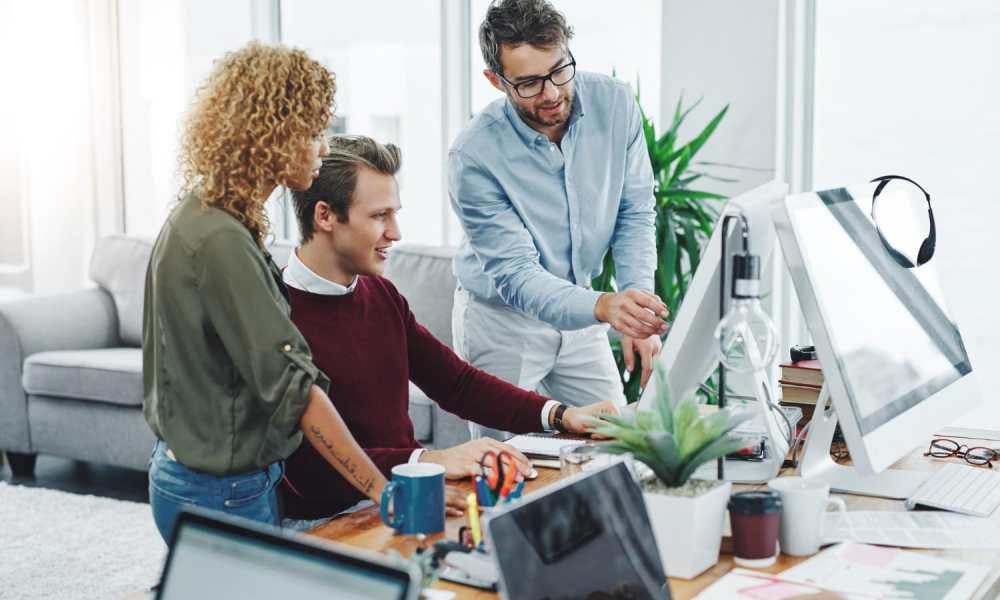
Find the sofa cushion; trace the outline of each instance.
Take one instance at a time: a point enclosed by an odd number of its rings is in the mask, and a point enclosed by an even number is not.
[[[386,267],[385,276],[390,279],[407,300],[418,321],[430,330],[432,334],[449,347],[452,347],[452,310],[456,285],[456,279],[452,270],[452,260],[456,252],[456,248],[410,244],[404,244],[391,249]]]
[[[142,354],[140,348],[112,348],[106,349],[40,352],[28,357],[25,362],[22,381],[25,391],[31,395],[80,399],[129,406],[142,406]]]
[[[142,313],[146,272],[153,244],[148,240],[120,235],[114,235],[99,239],[93,254],[90,267],[90,278],[110,293],[115,303],[118,315],[119,337],[123,346],[140,347],[142,340]]]

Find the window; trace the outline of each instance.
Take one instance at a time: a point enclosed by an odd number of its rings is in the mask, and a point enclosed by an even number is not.
[[[441,4],[440,0],[419,0],[402,2],[391,0],[342,3],[301,0],[281,3],[281,38],[283,43],[302,48],[336,73],[338,89],[336,99],[337,129],[347,133],[368,135],[380,142],[398,144],[402,151],[402,167],[398,177],[403,208],[399,218],[404,241],[437,244],[442,242],[445,194],[443,188],[444,149],[442,145]]]
[[[125,212],[125,231],[131,235],[155,236],[177,197],[180,181],[177,174],[178,150],[181,122],[197,87],[208,74],[213,62],[227,52],[241,47],[253,38],[251,3],[247,0],[221,0],[217,2],[187,2],[119,3],[119,13],[122,129]]]
[[[592,0],[552,0],[555,7],[563,13],[575,33],[570,45],[580,70],[615,75],[635,87],[639,82],[643,109],[657,124],[660,110],[661,52],[661,3],[656,0],[630,0],[617,3],[611,11],[607,2]],[[490,102],[503,96],[482,75],[485,66],[478,42],[478,29],[486,13],[490,0],[471,0],[471,60],[472,110],[476,113]]]

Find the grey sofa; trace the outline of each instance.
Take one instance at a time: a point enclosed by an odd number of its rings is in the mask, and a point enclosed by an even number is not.
[[[0,303],[0,450],[6,451],[12,469],[18,477],[31,474],[37,454],[47,454],[144,470],[154,439],[142,416],[142,368],[141,347],[142,303],[145,272],[151,248],[151,242],[121,235],[100,239],[91,260],[90,276],[97,286],[62,294],[29,296]],[[393,250],[386,272],[409,301],[418,319],[441,340],[451,346],[451,311],[455,281],[451,271],[452,249],[406,245]],[[418,440],[430,447],[447,447],[469,439],[466,422],[441,409],[411,384],[410,409]],[[285,263],[292,246],[278,243],[271,250],[279,264]]]

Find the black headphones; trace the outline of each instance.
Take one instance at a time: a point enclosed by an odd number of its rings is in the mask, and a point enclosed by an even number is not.
[[[916,182],[906,177],[897,175],[886,175],[871,180],[872,183],[879,182],[873,194],[871,214],[872,220],[875,225],[877,233],[883,245],[892,258],[901,266],[910,269],[920,266],[928,262],[934,255],[936,243],[936,226],[928,192]],[[916,265],[907,257],[895,249],[882,234],[875,216],[875,204],[878,197],[888,183],[893,180],[902,180],[913,184],[923,192],[928,207],[929,229],[929,234],[923,241],[918,252]]]

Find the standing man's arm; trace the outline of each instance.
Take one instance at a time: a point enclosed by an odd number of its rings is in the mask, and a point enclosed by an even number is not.
[[[629,143],[626,155],[623,189],[611,245],[616,269],[615,275],[619,290],[639,290],[650,293],[654,292],[654,276],[657,265],[654,183],[644,132],[642,126],[640,109],[629,88],[628,94],[629,108]],[[636,351],[640,354],[642,369],[641,387],[645,387],[652,371],[652,360],[662,347],[658,333],[643,337],[626,334],[622,339],[623,353],[628,370],[633,371]]]
[[[598,323],[594,309],[600,293],[580,287],[551,274],[541,266],[538,252],[532,237],[502,189],[487,169],[459,151],[453,150],[449,155],[449,195],[453,208],[458,216],[471,246],[504,302],[560,329],[579,329]]]
[[[607,322],[627,335],[645,338],[659,331],[661,323],[653,315],[666,313],[666,307],[652,294],[635,291],[617,294],[604,294],[575,285],[551,274],[541,266],[538,252],[531,235],[500,186],[486,168],[458,151],[449,153],[449,196],[471,246],[504,302],[559,329],[579,329],[601,322]]]

